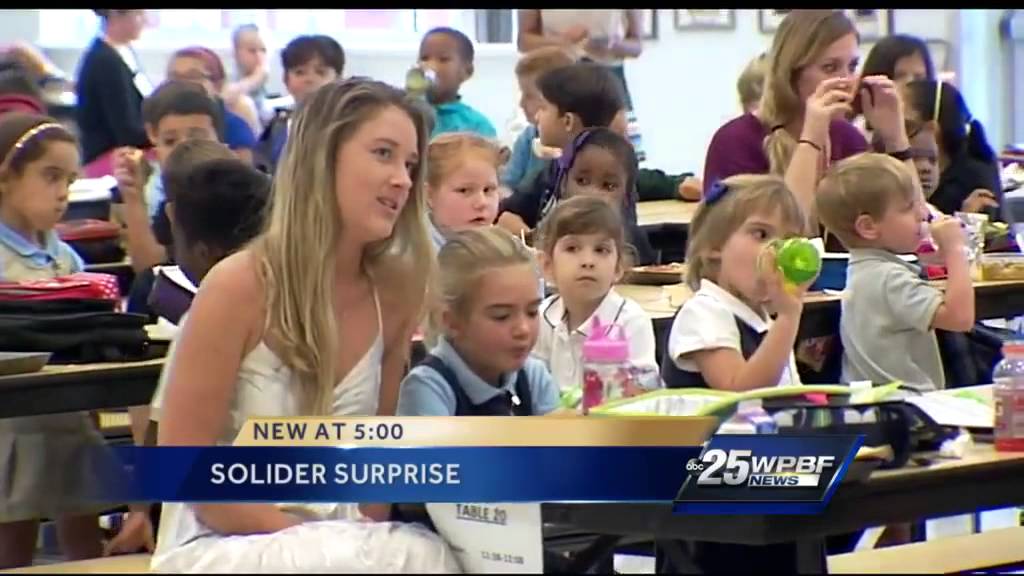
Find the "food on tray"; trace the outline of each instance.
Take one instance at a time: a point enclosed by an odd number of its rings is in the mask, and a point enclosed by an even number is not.
[[[1018,256],[1016,257],[1002,258],[987,256],[982,256],[981,263],[982,278],[985,280],[1024,280],[1024,258]]]
[[[685,264],[681,263],[668,263],[668,264],[641,266],[632,268],[634,272],[668,274],[682,274],[685,270]]]

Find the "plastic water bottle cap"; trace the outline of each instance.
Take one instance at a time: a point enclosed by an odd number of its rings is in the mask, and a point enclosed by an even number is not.
[[[595,316],[593,320],[589,334],[583,344],[582,353],[584,361],[591,361],[612,363],[617,362],[626,362],[629,357],[629,350],[628,343],[623,334],[621,327],[615,324],[602,325],[599,318]]]

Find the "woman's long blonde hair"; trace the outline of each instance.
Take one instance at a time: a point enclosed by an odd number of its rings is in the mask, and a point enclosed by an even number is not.
[[[383,83],[366,79],[351,79],[332,83],[318,90],[297,110],[273,185],[270,210],[264,233],[254,242],[253,251],[259,262],[259,272],[266,294],[266,332],[273,340],[281,359],[298,376],[304,408],[311,414],[328,414],[337,380],[335,354],[338,344],[338,329],[333,306],[336,281],[335,253],[342,226],[335,187],[338,152],[359,128],[391,105],[409,115],[417,131],[417,147],[420,159],[425,158],[427,135],[422,111],[401,91]],[[399,301],[422,305],[433,265],[429,240],[424,224],[423,171],[422,162],[413,168],[411,195],[399,214],[391,237],[368,245],[363,256],[362,268],[372,275],[376,285],[404,291]]]
[[[857,34],[855,26],[843,12],[838,10],[793,10],[784,18],[774,36],[759,109],[760,120],[769,132],[762,145],[769,160],[771,174],[784,175],[796,145],[796,139],[783,128],[798,118],[803,112],[805,103],[799,97],[796,84],[800,71],[814,62],[833,43],[851,33]]]

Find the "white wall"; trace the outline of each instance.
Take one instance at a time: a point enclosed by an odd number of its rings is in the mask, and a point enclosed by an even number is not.
[[[659,39],[647,42],[642,57],[626,64],[628,79],[649,159],[647,165],[671,172],[702,171],[705,147],[717,127],[740,112],[734,81],[748,60],[769,46],[771,37],[758,31],[757,9],[737,9],[735,30],[676,31],[671,10],[659,10]],[[958,72],[959,84],[968,86],[964,94],[975,115],[985,124],[994,146],[1001,147],[1010,133],[1009,86],[1000,66],[990,65],[1000,59],[998,21],[1001,10],[895,10],[895,30],[952,42],[951,67]],[[511,46],[480,46],[478,52],[475,77],[464,86],[463,98],[490,118],[500,132],[516,108],[518,96],[513,70],[518,55]],[[415,48],[369,51],[348,47],[346,74],[368,75],[397,84],[403,83],[405,71],[415,62]],[[162,79],[168,51],[152,51],[139,54],[153,81]],[[32,11],[5,11],[0,23],[0,42],[25,33],[24,17],[16,28],[7,14]],[[66,70],[74,70],[79,56],[78,50],[51,50],[49,55]],[[276,54],[270,59],[275,67],[273,87],[280,89],[279,59]],[[956,49],[962,34],[965,47],[963,58]],[[967,66],[962,71],[958,64],[962,58]],[[222,53],[226,63],[231,62],[228,53]],[[862,46],[862,56],[866,56],[868,45]]]

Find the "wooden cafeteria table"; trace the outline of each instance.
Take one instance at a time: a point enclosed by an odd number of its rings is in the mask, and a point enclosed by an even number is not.
[[[700,203],[677,200],[658,200],[656,201],[646,201],[637,203],[637,218],[639,226],[646,227],[669,225],[676,225],[689,226]]]
[[[48,365],[38,372],[0,377],[0,418],[120,408],[148,404],[152,399],[164,362],[163,358],[137,362],[66,365]]]
[[[1024,315],[1024,281],[975,281],[976,319],[989,319],[1008,318]],[[650,315],[657,329],[670,324],[677,309],[692,293],[685,285],[660,286],[623,284],[616,287],[619,293],[638,302]],[[805,296],[805,306],[801,321],[800,338],[806,338],[838,333],[841,296],[833,293],[811,292]],[[932,284],[941,289],[944,285],[944,281],[937,281]]]
[[[620,541],[634,541],[642,537],[656,541],[679,569],[692,565],[677,541],[693,540],[754,545],[795,542],[798,571],[802,573],[826,572],[825,541],[826,536],[849,533],[869,527],[917,521],[921,519],[971,513],[978,510],[1024,505],[1024,490],[1020,489],[1024,468],[1024,453],[997,453],[991,444],[978,444],[969,449],[965,458],[958,460],[931,459],[924,465],[911,464],[898,470],[874,471],[864,482],[846,482],[839,487],[825,511],[819,515],[679,515],[672,513],[672,503],[623,503],[619,504],[559,503],[543,504],[542,511],[544,522],[561,529],[606,535],[601,544],[610,550]],[[587,557],[600,559],[603,554],[591,552]]]

